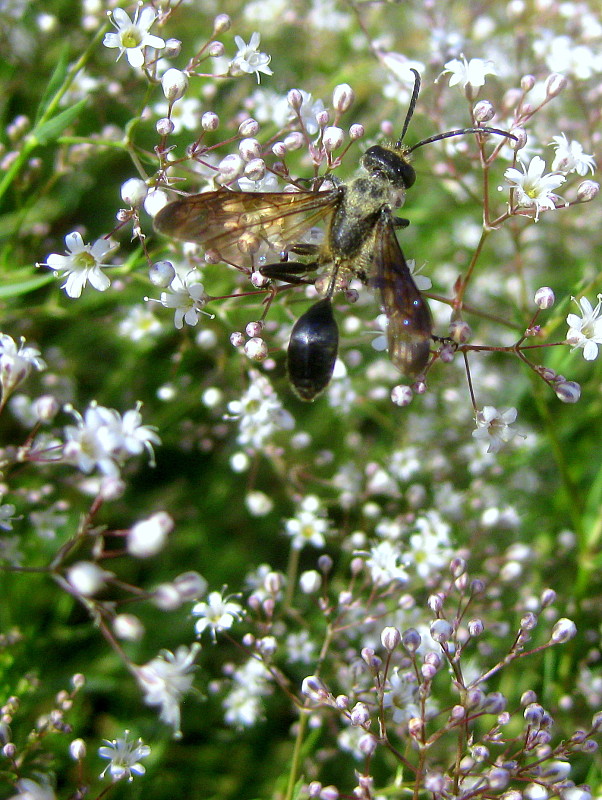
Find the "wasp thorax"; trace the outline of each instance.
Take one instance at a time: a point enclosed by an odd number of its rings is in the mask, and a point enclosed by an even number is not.
[[[409,188],[413,185],[416,179],[416,175],[412,166],[404,156],[401,149],[391,149],[378,145],[369,148],[362,157],[361,163],[365,170],[372,175],[380,175],[393,185]]]

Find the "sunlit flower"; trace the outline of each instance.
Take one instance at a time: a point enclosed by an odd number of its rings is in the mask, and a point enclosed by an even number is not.
[[[401,563],[402,557],[399,548],[389,540],[385,540],[371,548],[370,552],[367,554],[366,565],[371,574],[372,580],[375,584],[381,585],[396,581],[403,583],[408,582],[408,575]]]
[[[565,180],[564,176],[558,173],[544,173],[546,165],[542,157],[536,156],[530,160],[528,167],[521,163],[522,172],[514,168],[510,168],[505,171],[504,176],[513,189],[517,206],[535,209],[535,220],[537,220],[541,211],[554,209],[556,197],[553,193]]]
[[[190,326],[195,326],[202,312],[207,302],[207,296],[204,290],[203,284],[198,281],[198,272],[192,270],[182,279],[178,274],[174,277],[168,290],[161,293],[160,303],[165,307],[175,309],[174,320],[175,327],[180,330],[185,323]]]
[[[397,666],[392,671],[388,683],[388,687],[383,696],[383,704],[385,709],[393,709],[393,721],[396,723],[402,723],[407,722],[410,718],[415,717],[420,715],[418,703],[418,687],[416,677],[409,671],[400,672]]]
[[[292,120],[300,118],[303,128],[311,135],[317,133],[319,127],[316,116],[325,109],[324,104],[321,99],[314,101],[311,94],[301,89],[299,90],[302,100],[300,108],[291,111],[289,105],[288,119]]]
[[[193,643],[189,648],[182,645],[173,653],[167,650],[162,650],[159,655],[143,666],[135,668],[136,676],[141,687],[145,694],[145,702],[148,706],[160,706],[160,719],[173,728],[176,737],[181,736],[180,725],[180,704],[184,695],[188,693],[192,686],[194,676],[193,672],[195,659],[201,644]]]
[[[101,746],[98,751],[99,757],[111,760],[99,777],[103,777],[108,771],[113,781],[119,780],[125,777],[132,782],[134,774],[141,775],[146,772],[145,767],[140,763],[140,759],[147,757],[151,751],[150,747],[144,744],[141,738],[137,740],[129,740],[129,731],[125,730],[123,739],[105,740],[107,746]]]
[[[280,429],[291,430],[294,426],[293,417],[283,407],[269,380],[258,372],[253,370],[249,373],[250,381],[249,387],[239,400],[233,401],[228,404],[228,416],[233,419],[237,419],[239,423],[239,433],[236,441],[241,445],[248,445],[255,449],[260,449],[269,438]]]
[[[567,316],[567,322],[569,329],[567,333],[566,340],[574,350],[582,347],[584,359],[590,361],[596,359],[598,354],[598,345],[602,345],[602,294],[598,294],[598,303],[594,309],[587,298],[583,297],[578,300],[572,298],[581,309],[581,317],[572,313]]]
[[[409,547],[406,554],[406,564],[413,567],[420,578],[426,579],[443,569],[449,562],[453,554],[449,540],[450,526],[444,522],[436,510],[429,510],[423,515],[417,518],[414,525],[419,531],[409,537]]]
[[[0,384],[2,391],[2,402],[28,377],[33,367],[40,371],[46,368],[46,362],[41,358],[39,349],[25,343],[25,339],[21,338],[19,345],[7,334],[0,333]]]
[[[234,37],[238,52],[232,61],[229,66],[229,74],[233,76],[239,76],[245,74],[256,74],[258,84],[260,81],[260,72],[269,75],[273,74],[272,70],[268,67],[271,57],[259,51],[260,37],[260,33],[254,32],[251,37],[249,44],[247,45],[240,35]]]
[[[256,658],[250,658],[247,662],[233,672],[232,679],[232,688],[223,701],[225,723],[238,728],[250,727],[263,717],[263,706],[261,700],[272,691],[269,681],[271,675],[261,661]]]
[[[494,406],[484,406],[482,410],[477,412],[476,420],[477,428],[473,430],[472,435],[475,439],[483,441],[488,444],[487,453],[496,453],[506,444],[517,436],[523,436],[511,428],[517,417],[517,410],[512,407],[504,411],[498,411]]]
[[[117,28],[117,32],[106,33],[103,42],[106,47],[119,49],[118,59],[125,53],[129,64],[135,68],[141,68],[145,62],[143,48],[147,46],[157,49],[165,48],[165,41],[160,37],[150,34],[149,30],[156,18],[156,12],[150,7],[142,9],[138,5],[133,21],[123,9],[119,8],[113,10],[111,14],[113,24]]]
[[[296,516],[286,521],[285,528],[286,534],[291,537],[291,544],[294,549],[301,549],[306,543],[321,549],[325,544],[325,537],[329,528],[329,524],[319,506],[318,498],[312,495],[305,497]]]
[[[109,239],[102,238],[91,244],[84,244],[82,237],[78,232],[73,232],[64,237],[68,255],[52,254],[48,255],[45,262],[37,264],[52,269],[58,277],[61,272],[67,278],[61,288],[65,289],[68,296],[74,298],[79,298],[85,285],[89,281],[92,286],[99,291],[105,291],[110,285],[110,279],[101,270],[112,265],[103,263],[103,260],[115,251],[119,245]]]
[[[205,629],[209,630],[215,642],[216,633],[230,628],[236,620],[240,620],[244,613],[241,604],[232,601],[229,597],[223,597],[221,592],[214,591],[209,594],[206,602],[200,602],[194,605],[191,613],[199,618],[195,624],[195,631],[199,637]]]
[[[464,55],[461,55],[460,59],[454,59],[446,63],[444,72],[441,74],[450,73],[449,86],[459,85],[465,89],[470,86],[476,88],[484,85],[486,74],[496,75],[496,70],[492,61],[475,58],[468,61]]]
[[[569,142],[565,134],[553,137],[555,149],[555,157],[551,167],[553,171],[560,171],[564,173],[569,173],[574,172],[584,177],[589,170],[593,174],[595,170],[596,164],[594,156],[584,153],[582,145],[578,142],[574,140]]]

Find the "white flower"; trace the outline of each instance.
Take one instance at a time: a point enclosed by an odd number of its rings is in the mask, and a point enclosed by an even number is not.
[[[406,723],[410,719],[414,717],[420,716],[418,701],[418,685],[415,677],[411,672],[407,671],[400,673],[399,668],[395,667],[390,676],[388,682],[388,687],[383,696],[383,707],[393,709],[393,722],[398,723]]]
[[[431,577],[432,573],[437,573],[448,564],[453,554],[450,544],[449,535],[450,529],[448,524],[443,521],[437,511],[431,509],[422,516],[417,518],[415,524],[419,532],[412,534],[409,540],[409,548],[406,554],[406,565],[412,565],[420,578],[425,579]]]
[[[228,406],[229,418],[237,419],[239,423],[239,433],[236,441],[241,445],[248,445],[254,449],[258,450],[262,448],[267,440],[279,429],[291,430],[294,426],[294,421],[290,413],[284,410],[281,403],[268,379],[253,369],[249,374],[250,383],[249,387],[239,400],[230,402]]]
[[[582,145],[578,142],[574,140],[569,142],[565,134],[553,137],[555,149],[555,156],[552,166],[552,170],[567,173],[575,172],[581,176],[585,176],[589,170],[594,173],[596,165],[594,156],[584,153]]]
[[[248,46],[240,36],[233,37],[239,50],[229,66],[229,74],[233,76],[239,76],[245,74],[256,74],[258,84],[260,81],[260,72],[270,76],[274,72],[268,67],[271,57],[257,50],[260,43],[260,33],[253,32]]]
[[[106,745],[99,748],[98,753],[100,757],[110,759],[110,762],[99,777],[103,777],[108,771],[113,781],[127,777],[129,781],[133,781],[133,774],[143,775],[146,770],[139,760],[149,755],[151,751],[150,747],[143,744],[142,739],[128,741],[129,731],[125,730],[124,737],[111,741],[105,739]]]
[[[289,112],[288,115],[289,122],[300,118],[302,126],[308,134],[312,135],[318,132],[319,127],[316,116],[325,109],[323,100],[319,99],[314,102],[311,94],[301,89],[300,92],[302,100],[300,107]]]
[[[165,307],[175,309],[174,322],[176,329],[180,330],[185,323],[190,326],[195,326],[200,316],[207,301],[207,296],[204,290],[203,284],[198,281],[198,271],[192,270],[182,279],[178,274],[174,277],[168,290],[161,293],[160,303]]]
[[[126,317],[119,323],[118,330],[120,335],[134,342],[138,342],[151,337],[161,332],[162,328],[162,324],[146,306],[140,305],[135,305],[130,308]]]
[[[183,696],[191,690],[193,679],[194,662],[200,647],[199,643],[193,643],[190,647],[182,646],[178,647],[175,654],[167,650],[162,650],[159,655],[146,664],[134,669],[141,688],[145,694],[145,704],[152,706],[160,706],[160,719],[174,729],[175,736],[179,738],[181,734],[180,727],[180,703]]]
[[[199,637],[206,628],[209,629],[215,642],[216,639],[216,633],[220,631],[230,629],[236,620],[240,620],[243,615],[243,610],[241,605],[233,601],[227,597],[223,597],[221,592],[214,591],[209,594],[206,602],[200,602],[194,605],[192,609],[192,614],[199,617],[195,624],[195,631]]]
[[[98,468],[103,474],[113,477],[119,477],[119,467],[129,456],[138,455],[146,448],[152,464],[154,459],[153,445],[161,442],[153,427],[141,425],[140,404],[128,411],[122,416],[115,410],[100,406],[93,400],[83,417],[73,409],[68,409],[76,419],[77,425],[65,427],[65,444],[63,450],[63,456],[67,462],[75,463],[81,471],[87,474]]]
[[[414,69],[421,74],[424,72],[425,67],[424,63],[417,61],[408,59],[404,56],[396,52],[385,52],[378,54],[379,59],[387,69],[391,72],[401,81],[409,84],[413,87],[415,80],[415,76],[411,70]]]
[[[472,435],[475,439],[484,441],[488,443],[487,453],[496,453],[507,443],[517,436],[524,436],[518,433],[511,428],[512,423],[516,420],[517,414],[517,410],[512,407],[504,411],[498,411],[494,406],[484,406],[482,410],[477,412],[476,419],[477,428],[473,430]]]
[[[26,778],[20,778],[16,784],[17,794],[11,796],[8,800],[56,800],[56,795],[52,788],[47,784],[42,784]]]
[[[514,190],[516,203],[519,207],[535,208],[535,220],[537,220],[541,211],[552,210],[556,207],[555,202],[556,197],[552,192],[565,181],[565,177],[557,173],[544,174],[545,162],[540,156],[534,156],[527,167],[521,163],[522,172],[514,168],[510,168],[505,171],[504,177]]]
[[[270,675],[263,663],[256,658],[250,658],[247,662],[237,669],[232,676],[233,684],[232,689],[223,702],[225,712],[224,717],[227,724],[240,728],[249,727],[257,722],[262,716],[262,710],[261,699],[270,693],[270,687],[269,683]]]
[[[287,520],[285,524],[285,531],[291,538],[291,544],[294,549],[301,549],[306,543],[321,549],[325,544],[325,536],[328,532],[329,528],[328,520],[324,516],[319,507],[319,502],[315,496],[309,495],[302,501],[300,509],[295,517]]]
[[[408,575],[404,567],[400,564],[401,558],[401,554],[397,546],[387,540],[372,547],[366,560],[366,565],[371,574],[372,580],[375,584],[382,585],[390,583],[392,581],[398,581],[404,584],[408,579]]]
[[[110,285],[110,280],[101,270],[111,265],[101,262],[118,248],[118,244],[110,240],[102,238],[91,244],[85,245],[81,236],[78,232],[73,232],[64,237],[68,255],[51,254],[47,256],[46,261],[37,265],[47,267],[53,270],[57,276],[64,271],[66,280],[62,286],[69,297],[76,298],[80,297],[83,289],[88,280],[97,291],[105,291]]]
[[[595,360],[598,354],[598,345],[602,345],[602,294],[598,294],[598,303],[594,309],[587,298],[583,297],[578,300],[572,298],[581,309],[581,317],[572,313],[567,316],[567,322],[569,329],[567,333],[566,340],[574,350],[582,347],[585,360]]]
[[[475,58],[468,61],[464,55],[461,55],[460,59],[454,59],[446,63],[443,75],[447,72],[451,73],[449,84],[450,87],[458,84],[465,89],[469,86],[477,88],[485,84],[485,75],[497,73],[492,61]]]
[[[145,62],[143,48],[147,46],[157,49],[165,48],[165,40],[148,32],[156,17],[156,12],[150,7],[142,9],[138,5],[133,21],[123,9],[118,8],[112,11],[112,23],[117,27],[117,32],[106,33],[103,42],[106,47],[119,49],[118,59],[125,53],[129,64],[135,68],[141,68]]]
[[[40,370],[45,369],[46,364],[40,355],[40,351],[35,347],[25,344],[25,339],[21,337],[19,348],[10,335],[0,333],[0,385],[2,389],[2,401],[5,402],[7,397],[27,378],[33,368]]]

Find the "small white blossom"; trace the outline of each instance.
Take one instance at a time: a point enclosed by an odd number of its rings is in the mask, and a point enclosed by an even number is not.
[[[103,42],[106,48],[119,48],[118,60],[125,53],[129,64],[135,68],[141,68],[145,62],[143,48],[148,46],[157,49],[164,49],[165,41],[160,37],[150,34],[149,30],[156,18],[156,12],[150,7],[142,9],[138,5],[133,21],[123,9],[119,8],[115,9],[111,12],[112,22],[118,31],[106,33]]]
[[[504,174],[506,180],[514,190],[516,203],[520,207],[535,208],[535,220],[537,221],[541,211],[554,209],[556,197],[553,193],[565,180],[564,176],[558,173],[552,173],[544,174],[546,164],[540,156],[534,156],[527,167],[521,163],[522,172],[514,168],[507,169]]]
[[[463,88],[472,87],[476,88],[484,85],[486,74],[496,75],[496,70],[492,61],[475,58],[468,61],[464,55],[461,55],[460,59],[454,59],[446,63],[444,72],[441,74],[452,73],[449,82],[449,86],[459,85]]]
[[[409,541],[409,547],[406,557],[406,565],[412,565],[418,575],[423,579],[428,578],[442,570],[449,562],[453,554],[450,544],[450,526],[444,522],[437,511],[429,510],[424,515],[417,518],[415,524],[419,531],[411,535]]]
[[[161,293],[160,303],[165,307],[175,309],[174,322],[176,329],[180,330],[185,323],[190,326],[195,326],[200,316],[207,301],[207,296],[204,290],[203,284],[198,281],[198,272],[193,270],[182,279],[178,274],[174,277],[168,290]]]
[[[575,172],[581,176],[585,176],[589,170],[593,174],[595,170],[596,164],[594,156],[584,153],[582,145],[578,142],[574,140],[569,142],[565,134],[553,137],[555,149],[555,157],[551,167],[553,171],[560,171],[564,173],[568,173]]]
[[[270,674],[262,662],[255,658],[250,658],[247,662],[237,669],[232,676],[232,689],[223,702],[225,712],[224,717],[226,723],[237,728],[249,727],[262,718],[263,712],[262,698],[270,693]]]
[[[104,777],[108,770],[111,780],[116,781],[126,777],[129,781],[133,781],[133,774],[141,775],[146,772],[145,767],[140,763],[140,759],[147,757],[151,751],[150,747],[144,744],[142,739],[134,740],[129,740],[129,731],[125,730],[123,739],[105,740],[106,746],[101,746],[98,751],[99,757],[111,760],[99,777]]]
[[[291,112],[289,109],[288,118],[291,121],[300,118],[302,126],[308,134],[312,135],[317,133],[319,126],[316,118],[318,114],[325,110],[324,104],[321,99],[314,101],[312,95],[303,90],[298,90],[302,98],[300,107]]]
[[[572,298],[580,308],[582,317],[572,313],[568,315],[566,321],[569,327],[565,340],[572,346],[572,351],[582,347],[584,359],[590,361],[596,359],[598,354],[598,345],[602,345],[602,294],[598,294],[598,303],[594,309],[587,298],[583,297],[578,300]]]
[[[409,719],[420,715],[418,703],[418,686],[415,677],[411,672],[400,672],[398,667],[395,667],[391,673],[388,683],[388,687],[384,694],[383,701],[384,708],[389,709],[393,709],[393,722],[398,723],[407,723]]]
[[[295,517],[287,520],[285,524],[286,534],[291,537],[291,544],[294,549],[301,549],[306,543],[321,549],[325,544],[325,537],[329,529],[329,523],[320,509],[318,500],[314,495],[308,495],[302,502],[300,508]]]
[[[69,409],[78,423],[74,426],[68,426],[64,429],[65,441],[63,456],[67,462],[75,463],[82,472],[88,474],[97,468],[104,474],[113,477],[119,477],[119,466],[126,461],[128,457],[141,454],[146,448],[152,464],[154,458],[153,445],[161,442],[153,427],[141,425],[140,403],[122,416],[115,410],[100,406],[93,400],[83,417],[75,410]]]
[[[383,585],[395,581],[405,584],[408,580],[408,575],[401,563],[402,558],[398,547],[390,541],[386,540],[372,547],[366,560],[366,566],[370,571],[373,582],[378,585]]]
[[[237,419],[239,423],[239,433],[237,437],[238,445],[248,445],[254,449],[260,450],[269,438],[279,429],[290,430],[294,427],[294,421],[290,413],[283,409],[281,402],[268,379],[253,369],[249,374],[250,382],[249,387],[239,400],[233,401],[228,404],[228,416],[233,419]]]
[[[511,428],[512,423],[516,420],[517,412],[516,408],[510,408],[504,411],[498,411],[494,406],[484,406],[482,410],[477,413],[476,420],[477,428],[473,430],[472,435],[475,439],[482,440],[488,444],[487,453],[496,453],[506,444],[517,436],[523,436]]]
[[[200,602],[194,605],[191,613],[199,618],[195,624],[195,631],[199,637],[208,628],[215,642],[216,633],[230,628],[236,620],[240,620],[243,615],[242,606],[227,597],[223,597],[221,592],[214,591],[209,594],[206,602]]]
[[[269,75],[273,74],[272,70],[268,67],[271,57],[259,51],[260,37],[260,33],[254,32],[251,37],[249,44],[247,45],[240,35],[234,37],[238,52],[232,61],[229,66],[229,74],[233,76],[239,76],[245,74],[256,74],[258,84],[260,81],[260,72]]]
[[[5,402],[7,397],[27,378],[33,368],[40,370],[45,369],[46,364],[40,355],[40,351],[35,347],[25,344],[25,339],[21,338],[19,347],[9,335],[0,332],[0,384],[2,391],[2,401]]]
[[[112,265],[101,262],[118,248],[118,244],[108,239],[102,238],[91,244],[85,244],[80,234],[76,231],[67,235],[65,241],[68,255],[52,254],[47,256],[46,261],[37,265],[47,267],[54,271],[57,278],[60,273],[64,273],[65,283],[60,287],[65,289],[68,296],[74,298],[79,298],[88,280],[92,286],[99,291],[105,291],[110,285],[110,279],[101,270]]]
[[[183,696],[190,691],[193,681],[194,662],[200,647],[199,643],[194,643],[189,647],[181,646],[173,653],[167,650],[162,650],[159,655],[144,665],[135,669],[136,676],[141,688],[145,694],[145,702],[148,706],[160,706],[160,719],[173,728],[176,737],[181,737],[180,724],[180,704]]]

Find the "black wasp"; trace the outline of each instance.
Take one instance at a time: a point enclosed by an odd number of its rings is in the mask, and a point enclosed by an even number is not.
[[[302,191],[286,193],[239,192],[225,189],[188,196],[169,203],[155,217],[155,230],[181,240],[201,243],[232,265],[267,246],[270,251],[316,256],[310,263],[283,261],[261,267],[259,272],[267,277],[291,283],[309,283],[306,273],[324,267],[327,287],[324,297],[309,308],[294,325],[288,346],[287,363],[289,377],[294,390],[301,399],[311,401],[326,388],[331,378],[338,350],[338,327],[332,310],[332,296],[340,284],[354,277],[379,291],[382,305],[388,321],[387,334],[390,360],[409,379],[415,379],[423,372],[428,362],[432,335],[432,318],[428,305],[415,285],[396,235],[396,229],[407,226],[409,221],[393,215],[393,210],[403,206],[406,191],[415,183],[416,173],[409,160],[410,153],[423,145],[443,139],[468,133],[487,134],[516,138],[496,128],[483,127],[454,130],[430,137],[409,148],[402,143],[414,110],[420,89],[420,75],[414,69],[415,84],[400,138],[394,145],[372,145],[360,160],[361,174],[349,182],[324,191]],[[302,235],[317,223],[327,219],[325,242],[318,247],[299,243]]]

